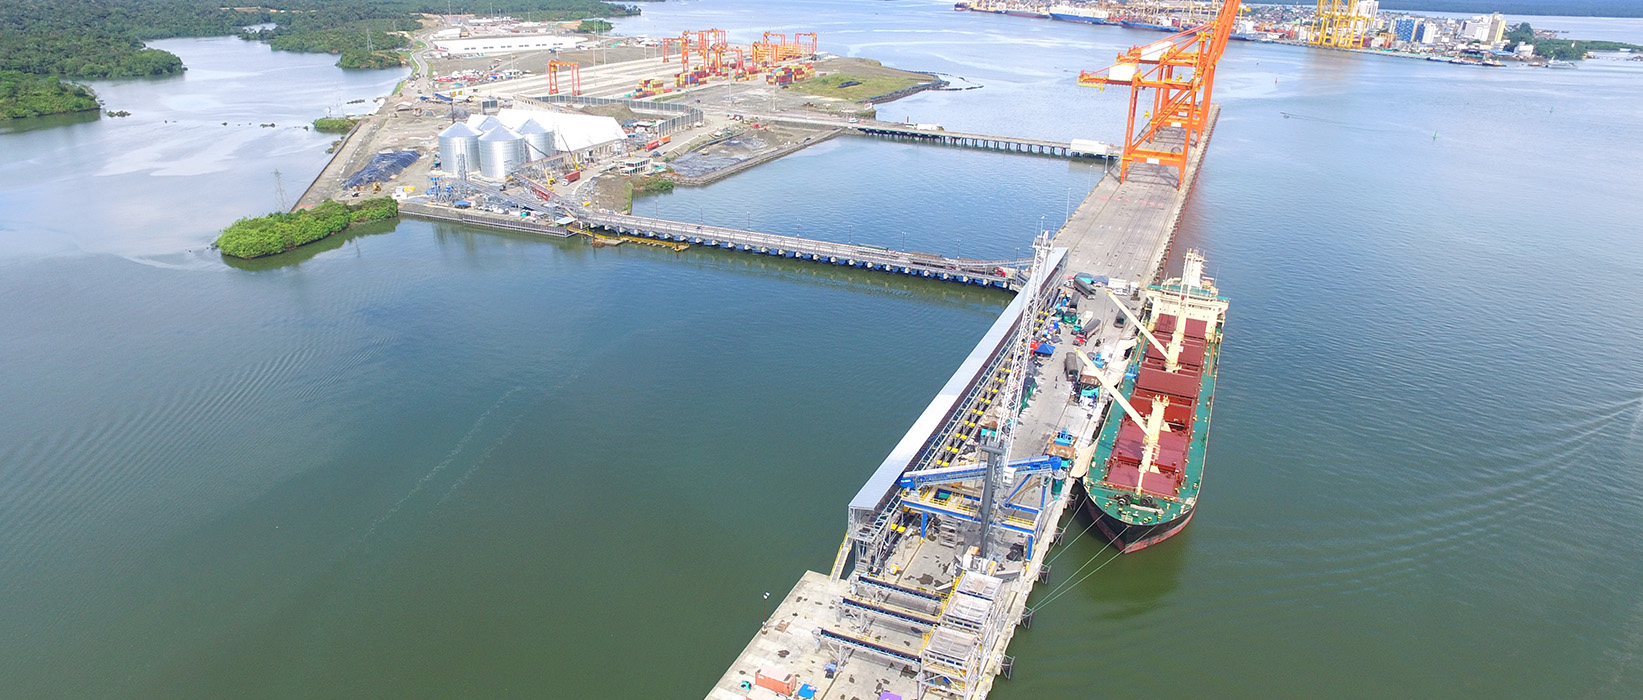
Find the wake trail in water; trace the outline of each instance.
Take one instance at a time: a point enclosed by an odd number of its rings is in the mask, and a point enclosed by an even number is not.
[[[431,480],[450,465],[479,432],[487,421],[511,396],[524,388],[521,384],[506,391],[497,401],[478,417],[470,429],[456,444],[443,460],[436,464],[418,480],[411,490],[400,499],[384,513],[373,521],[359,540],[363,542],[376,532],[379,527],[390,519]]]
[[[457,479],[440,499],[436,505],[442,505],[447,501],[483,466],[487,463],[492,453],[507,440],[529,412],[528,409],[515,418],[501,434],[484,449],[480,455],[463,475]],[[557,394],[568,384],[582,375],[579,371],[564,378],[542,393],[544,397]]]

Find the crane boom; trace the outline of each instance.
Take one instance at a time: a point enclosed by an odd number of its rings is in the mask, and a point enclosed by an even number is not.
[[[1135,326],[1138,331],[1162,353],[1168,358],[1173,357],[1170,353],[1168,348],[1151,333],[1134,313],[1109,289],[1103,287],[1102,291],[1109,297],[1120,310]]]

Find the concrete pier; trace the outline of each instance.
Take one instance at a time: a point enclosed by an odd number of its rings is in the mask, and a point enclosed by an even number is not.
[[[1020,626],[1030,625],[1027,603],[1035,584],[1048,577],[1043,564],[1061,531],[1059,524],[1072,500],[1071,480],[1049,475],[1017,477],[1015,491],[1002,500],[1010,523],[1025,523],[1003,539],[1015,543],[998,568],[987,572],[967,571],[972,539],[965,534],[966,503],[978,490],[956,483],[935,492],[898,487],[934,466],[974,463],[975,426],[1007,377],[1002,358],[1025,307],[1019,295],[851,503],[846,535],[830,574],[807,571],[709,692],[709,700],[777,697],[769,677],[791,678],[791,693],[826,699],[871,700],[886,692],[902,698],[946,697],[973,700],[986,697],[998,677],[1014,668],[1007,647]],[[1146,284],[1158,282],[1220,108],[1213,107],[1207,132],[1191,156],[1181,188],[1167,169],[1137,166],[1126,183],[1108,178],[1090,194],[1052,241],[1056,250],[1045,294],[1057,292],[1065,276],[1078,271]],[[1052,437],[1065,430],[1076,437],[1073,471],[1088,467],[1103,403],[1078,397],[1060,368],[1071,343],[1060,342],[1056,352],[1032,366],[1039,387],[1021,414],[1011,459],[1043,454]],[[1132,340],[1108,322],[1088,346],[1114,352]],[[945,531],[929,531],[930,512],[943,513]],[[1104,299],[1088,299],[1089,308],[1103,309]],[[1030,281],[1022,293],[1037,291]]]

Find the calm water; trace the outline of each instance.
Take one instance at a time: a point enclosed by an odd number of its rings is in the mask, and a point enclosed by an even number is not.
[[[698,697],[744,644],[761,614],[759,596],[828,563],[842,533],[843,505],[1001,307],[1002,295],[706,251],[602,250],[406,221],[263,264],[231,266],[202,249],[225,222],[273,207],[275,168],[293,199],[324,161],[325,136],[284,128],[394,83],[399,73],[341,73],[323,56],[270,55],[258,46],[213,40],[164,42],[194,68],[180,80],[98,87],[134,117],[0,135],[0,620],[0,672],[8,697]],[[1184,226],[1185,243],[1204,247],[1234,306],[1218,403],[1212,482],[1193,527],[1167,544],[1111,562],[1089,538],[1075,539],[1055,562],[1057,586],[1088,562],[1097,573],[1051,600],[1013,648],[1019,667],[998,698],[1087,697],[1175,681],[1184,697],[1635,697],[1643,664],[1643,311],[1639,308],[1643,66],[1606,62],[1574,71],[1488,70],[1235,43],[1220,73],[1225,110]],[[1076,72],[1154,34],[950,12],[948,3],[708,1],[648,6],[629,33],[722,26],[741,39],[764,29],[820,31],[823,48],[966,77],[987,87],[897,101],[884,113],[975,131],[1116,139],[1121,95],[1075,87]],[[971,254],[1008,254],[1098,176],[1057,161],[840,139],[712,186],[639,203],[643,211],[829,237],[879,242]]]

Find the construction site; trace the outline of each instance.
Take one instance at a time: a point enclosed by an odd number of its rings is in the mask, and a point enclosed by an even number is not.
[[[866,59],[838,57],[819,52],[815,33],[767,34],[745,46],[728,43],[724,30],[710,29],[660,39],[617,38],[582,41],[573,48],[510,52],[497,56],[428,51],[418,55],[420,70],[375,114],[367,116],[336,145],[335,158],[297,203],[298,207],[386,192],[411,203],[478,209],[530,218],[548,214],[541,200],[511,200],[491,195],[527,186],[540,195],[623,212],[631,202],[634,180],[659,176],[681,186],[700,186],[873,122],[873,100],[887,100],[945,84],[933,75],[892,69]]]

